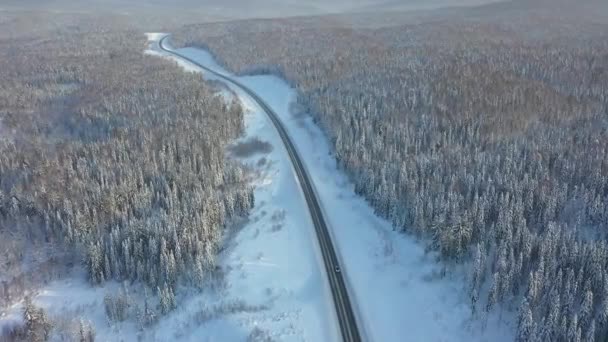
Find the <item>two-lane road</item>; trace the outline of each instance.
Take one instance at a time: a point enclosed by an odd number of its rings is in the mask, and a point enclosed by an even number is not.
[[[168,36],[164,36],[159,42],[159,49],[189,62],[239,88],[251,97],[265,112],[272,122],[280,136],[286,148],[298,178],[314,224],[327,274],[328,279],[333,298],[342,339],[349,342],[357,342],[363,340],[357,326],[357,321],[349,297],[343,274],[339,264],[338,258],[331,240],[327,225],[313,186],[298,153],[277,114],[256,93],[233,78],[217,72],[178,52],[166,47],[165,43]]]

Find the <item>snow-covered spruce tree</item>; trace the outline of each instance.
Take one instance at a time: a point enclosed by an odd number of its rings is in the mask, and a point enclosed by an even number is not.
[[[79,323],[79,333],[78,338],[79,338],[78,342],[95,342],[95,339],[96,335],[95,328],[89,323],[91,322],[85,322],[85,321],[81,319]]]
[[[535,341],[536,339],[534,335],[535,331],[534,322],[531,309],[529,304],[524,298],[524,301],[520,307],[517,336],[517,341],[527,342],[528,341]]]
[[[48,340],[52,329],[52,325],[45,311],[41,308],[36,307],[32,302],[30,298],[26,296],[23,312],[23,318],[25,322],[25,337],[27,341],[38,342],[43,342]]]

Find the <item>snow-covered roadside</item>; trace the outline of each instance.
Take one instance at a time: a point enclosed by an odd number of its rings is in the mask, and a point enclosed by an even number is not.
[[[351,287],[368,337],[375,341],[504,341],[513,340],[514,324],[512,314],[503,314],[499,322],[495,314],[489,318],[486,329],[482,329],[479,321],[472,320],[466,295],[463,291],[463,280],[458,274],[443,278],[439,276],[441,268],[434,260],[432,255],[425,254],[423,245],[409,237],[393,231],[390,223],[376,216],[368,204],[354,193],[354,187],[343,173],[337,167],[335,160],[330,154],[331,148],[326,138],[308,115],[292,113],[290,106],[295,98],[295,91],[279,78],[271,76],[234,77],[253,90],[267,102],[281,118],[309,171],[325,211]],[[209,67],[226,74],[206,51],[186,47],[179,52]]]
[[[251,305],[267,305],[268,309],[258,314],[250,314],[246,317],[226,318],[221,319],[247,325],[249,329],[256,327],[269,332],[270,336],[282,341],[293,340],[324,341],[337,340],[337,327],[332,321],[332,303],[320,265],[312,223],[286,151],[277,132],[259,106],[246,94],[236,87],[229,87],[232,94],[237,96],[245,110],[245,134],[237,143],[245,144],[254,139],[271,144],[272,151],[252,154],[240,160],[254,170],[255,199],[256,203],[249,222],[230,240],[221,262],[228,271],[227,276],[228,290],[222,300],[240,299]],[[159,55],[175,60],[188,71],[201,72],[201,68],[157,50],[155,42],[162,38],[163,34],[149,34],[150,48],[146,53]],[[207,80],[214,80],[214,76],[202,73]],[[219,71],[219,65],[210,64]],[[240,336],[231,336],[236,339]]]

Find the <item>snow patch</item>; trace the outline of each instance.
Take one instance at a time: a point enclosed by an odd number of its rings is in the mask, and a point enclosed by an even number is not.
[[[167,33],[155,32],[154,32],[145,33],[145,34],[149,42],[155,42],[160,41],[163,37],[167,35]]]

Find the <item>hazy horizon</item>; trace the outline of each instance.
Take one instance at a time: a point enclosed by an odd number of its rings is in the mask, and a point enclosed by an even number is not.
[[[157,0],[110,0],[106,1],[98,0],[29,0],[21,1],[9,0],[0,5],[0,10],[41,10],[57,12],[81,12],[86,13],[109,12],[128,15],[146,14],[151,12],[162,13],[169,15],[181,14],[188,11],[190,15],[200,14],[200,21],[215,20],[282,17],[365,12],[390,11],[406,11],[436,9],[447,7],[472,6],[498,2],[503,0],[443,0],[421,1],[417,0],[409,1],[381,0],[342,0],[329,2],[320,0],[313,0],[302,3],[295,0],[260,0],[254,1],[232,0],[178,0],[169,2]]]

